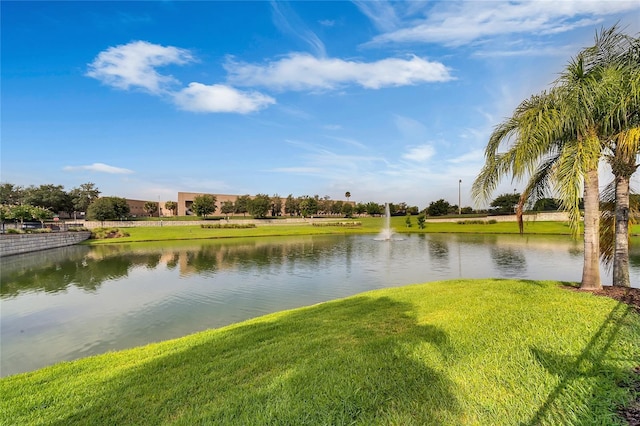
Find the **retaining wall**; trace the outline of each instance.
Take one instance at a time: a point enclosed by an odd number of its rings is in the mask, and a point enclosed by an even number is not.
[[[8,234],[0,235],[0,257],[49,249],[73,245],[83,241],[90,237],[90,232],[86,231],[78,232],[64,232],[52,233],[30,234]]]
[[[95,221],[78,221],[83,226],[88,229],[94,229],[100,227],[114,227],[118,228],[129,227],[180,226],[193,226],[219,224],[255,224],[256,226],[298,224],[309,224],[327,222],[334,222],[337,220],[347,220],[342,217],[316,217],[314,218],[297,218],[275,219],[235,219],[229,220],[221,219],[217,220],[193,221],[107,221],[103,222]],[[459,217],[449,218],[439,218],[431,217],[427,218],[427,222],[431,221],[436,222],[457,222],[467,220],[480,220],[487,221],[494,220],[498,222],[517,222],[516,215],[508,215],[477,217],[466,217],[463,215]],[[568,221],[568,214],[565,212],[540,212],[535,214],[527,214],[523,216],[524,221]],[[349,220],[359,220],[355,217]]]
[[[473,220],[490,221],[494,220],[497,222],[517,222],[517,216],[515,215],[501,215],[481,217],[472,217],[466,218],[463,216],[452,218],[442,218],[442,219],[431,217],[426,220],[428,222],[457,222],[467,220]],[[523,215],[523,222],[548,221],[559,221],[564,222],[569,220],[568,214],[565,212],[541,212],[533,214],[527,214]]]
[[[193,226],[223,224],[234,224],[238,225],[253,224],[257,226],[272,225],[289,225],[306,223],[311,224],[317,222],[342,220],[340,217],[334,217],[332,218],[308,218],[264,219],[237,219],[227,220],[223,219],[215,220],[175,221],[106,221],[102,222],[96,221],[88,221],[82,222],[82,226],[88,229],[93,229],[101,227],[115,228],[138,227],[182,226]]]

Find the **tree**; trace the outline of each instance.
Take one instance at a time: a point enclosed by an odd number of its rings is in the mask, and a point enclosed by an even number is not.
[[[32,212],[33,206],[22,204],[24,205],[15,205],[10,207],[9,217],[15,219],[19,220],[22,225],[25,220],[29,220],[33,218]]]
[[[495,188],[500,177],[510,173],[515,179],[529,175],[529,181],[519,202],[519,211],[521,215],[523,203],[540,199],[553,186],[563,210],[568,211],[572,228],[576,234],[580,218],[579,202],[581,194],[579,189],[583,186],[584,206],[584,262],[581,289],[601,289],[599,269],[600,244],[599,240],[600,222],[598,165],[608,141],[612,139],[621,127],[611,126],[611,122],[627,126],[628,120],[622,120],[616,107],[616,90],[612,90],[610,83],[624,79],[616,70],[620,64],[611,59],[618,57],[615,52],[620,46],[609,41],[618,30],[614,28],[596,35],[596,46],[582,51],[571,60],[551,90],[532,97],[519,105],[513,116],[498,126],[492,135],[486,150],[486,164],[474,184],[473,192],[476,197],[485,198],[490,191]],[[503,154],[497,153],[500,143],[512,141],[511,147]],[[624,109],[634,105],[637,112],[637,95],[631,95],[632,101],[624,104]],[[610,120],[612,107],[616,117]]]
[[[20,186],[15,185],[10,183],[2,183],[0,186],[0,205],[13,205],[24,204],[24,189]]]
[[[366,211],[368,215],[373,216],[380,215],[384,212],[384,207],[379,204],[375,202],[370,202],[366,204]]]
[[[282,201],[281,197],[277,194],[275,194],[271,199],[271,215],[275,217],[277,216],[281,216],[282,208]]]
[[[318,201],[318,208],[319,212],[325,215],[330,214],[332,209],[333,203],[334,203],[330,198],[329,196],[324,196],[323,198]]]
[[[32,217],[37,220],[40,221],[42,227],[44,227],[44,222],[45,220],[53,218],[53,214],[50,210],[40,207],[32,207],[31,212]]]
[[[318,213],[318,199],[315,197],[303,196],[299,204],[300,212],[303,217],[310,217]]]
[[[351,193],[348,191],[345,192],[345,197],[347,200],[348,203],[351,196]]]
[[[6,221],[14,219],[12,212],[12,206],[4,205],[0,204],[0,222],[2,230],[3,232],[5,228],[5,223]]]
[[[171,201],[166,201],[164,205],[166,210],[171,211],[173,215],[177,215],[177,209],[178,205],[177,202]]]
[[[88,182],[80,185],[80,186],[69,191],[69,196],[71,199],[72,207],[75,212],[86,212],[90,204],[94,201],[99,198],[101,192],[98,189],[93,183]]]
[[[408,207],[407,203],[403,202],[401,202],[397,204],[390,204],[390,210],[391,210],[391,206],[393,206],[393,210],[391,212],[391,215],[404,215],[411,214]]]
[[[200,218],[205,218],[206,216],[215,212],[217,208],[216,203],[217,199],[215,196],[208,194],[198,196],[194,197],[191,209],[196,215],[202,217]]]
[[[71,197],[64,190],[63,185],[57,185],[47,184],[45,185],[40,185],[39,187],[31,186],[25,189],[24,203],[48,209],[56,213],[59,212],[72,212],[73,208]]]
[[[91,220],[97,220],[103,222],[107,220],[113,220],[124,219],[129,215],[130,211],[129,207],[125,199],[120,197],[101,197],[94,201],[87,209],[87,217]]]
[[[251,201],[249,204],[249,213],[255,218],[261,219],[266,217],[269,210],[271,206],[271,197],[265,194],[257,194]]]
[[[434,202],[431,202],[427,209],[427,214],[430,216],[442,216],[447,215],[451,207],[450,203],[442,199],[440,199]]]
[[[330,213],[336,215],[341,213],[344,205],[345,204],[343,201],[339,200],[334,202],[333,202],[331,206],[331,210]]]
[[[240,196],[236,199],[235,206],[235,213],[241,213],[245,216],[248,211],[248,207],[251,200],[251,197],[248,195],[242,195],[244,196]]]
[[[346,217],[352,217],[353,213],[353,205],[350,203],[344,203],[342,206],[341,213]]]
[[[292,194],[289,194],[286,199],[285,202],[285,214],[289,214],[291,216],[298,215],[299,213],[299,201],[296,197],[295,199]]]
[[[532,209],[534,211],[540,212],[541,211],[556,211],[560,209],[560,205],[559,201],[553,198],[546,197],[540,199],[536,201]]]
[[[126,199],[121,197],[105,197],[111,200],[113,207],[116,219],[122,220],[127,218],[130,214],[130,208],[128,204]]]
[[[361,215],[367,212],[367,206],[363,203],[357,203],[354,208],[354,212],[355,210],[356,214]]]
[[[587,50],[587,64],[596,70],[600,86],[601,99],[597,105],[601,110],[604,117],[603,141],[605,146],[605,157],[611,166],[614,178],[613,226],[613,238],[610,231],[603,238],[602,250],[605,261],[610,262],[613,256],[613,285],[618,286],[630,287],[629,270],[629,224],[631,213],[629,181],[638,168],[637,158],[640,153],[640,39],[621,34],[615,26],[596,37],[596,44]],[[603,221],[606,221],[607,212],[603,212]],[[612,229],[605,224],[601,229]]]
[[[411,215],[407,213],[405,221],[406,227],[412,227]]]
[[[501,213],[515,213],[515,208],[519,202],[521,194],[515,193],[505,193],[497,197],[491,202],[490,206],[494,208],[494,212]]]
[[[234,213],[235,209],[234,203],[232,201],[226,200],[228,201],[223,201],[221,205],[221,213],[227,216],[233,213]]]
[[[152,217],[158,213],[159,204],[158,202],[150,201],[146,201],[143,206],[143,210],[150,216]]]
[[[426,219],[424,215],[422,214],[421,214],[417,217],[417,221],[419,229],[424,229],[425,227],[425,223]]]
[[[601,289],[598,258],[599,253],[598,229],[599,225],[597,158],[600,153],[598,139],[572,125],[569,116],[576,122],[583,122],[575,117],[576,111],[571,116],[569,88],[555,88],[550,93],[546,92],[523,101],[516,109],[513,115],[495,129],[490,138],[485,154],[485,165],[474,182],[472,192],[477,199],[485,200],[503,176],[510,173],[515,180],[530,175],[529,180],[519,200],[517,214],[521,218],[523,204],[544,196],[552,186],[556,188],[564,210],[568,211],[573,231],[577,232],[580,215],[578,207],[580,195],[578,188],[584,182],[585,211],[584,258],[582,289]],[[498,153],[500,145],[509,141],[513,143],[505,153]],[[520,228],[522,233],[522,223],[519,219]]]

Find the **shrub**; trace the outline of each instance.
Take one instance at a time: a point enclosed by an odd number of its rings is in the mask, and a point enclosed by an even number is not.
[[[39,234],[40,233],[50,233],[53,231],[49,228],[40,228],[42,229],[37,229],[26,231],[29,233]]]
[[[70,227],[69,229],[68,227],[68,232],[75,232],[88,231],[88,229],[84,227]]]
[[[459,221],[456,223],[462,225],[473,224],[485,225],[488,224],[496,224],[498,220],[492,219],[487,221],[483,220],[469,220]]]
[[[130,234],[121,230],[117,228],[96,228],[91,231],[91,239],[98,239],[119,238],[126,237],[130,236]]]
[[[334,222],[314,223],[311,225],[322,227],[326,226],[347,227],[355,227],[360,226],[363,224],[361,222],[357,221],[343,221],[339,222]]]
[[[219,224],[200,224],[201,228],[210,229],[241,229],[254,228],[257,226],[254,224],[221,224],[217,223]]]

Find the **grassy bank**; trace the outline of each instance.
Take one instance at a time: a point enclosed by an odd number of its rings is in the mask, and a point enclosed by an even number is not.
[[[460,280],[372,291],[349,298],[280,313],[170,341],[79,360],[0,380],[0,424],[311,424],[400,424],[404,425],[519,424],[616,424],[615,406],[630,402],[631,391],[617,385],[629,381],[631,368],[640,364],[640,316],[628,306],[607,298],[561,289],[559,283],[509,280]]]
[[[213,229],[196,226],[131,227],[125,229],[129,236],[124,238],[101,240],[90,240],[88,244],[106,244],[110,243],[190,239],[271,236],[319,235],[336,234],[374,234],[380,231],[383,225],[383,218],[358,218],[359,226],[343,226],[339,225],[340,220],[336,220],[336,226],[315,226],[308,224],[259,225],[255,228],[241,229]],[[487,224],[462,224],[447,222],[428,222],[424,229],[419,229],[415,217],[411,227],[407,227],[403,217],[394,217],[391,221],[392,228],[399,233],[476,233],[515,234],[519,232],[517,224],[511,222]],[[530,222],[525,225],[525,232],[529,234],[564,235],[570,235],[570,230],[567,224],[562,222]]]

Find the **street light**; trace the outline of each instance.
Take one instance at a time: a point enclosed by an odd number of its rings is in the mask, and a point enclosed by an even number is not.
[[[459,181],[459,201],[458,205],[459,209],[459,215],[461,215],[461,184],[462,180],[460,178]]]

